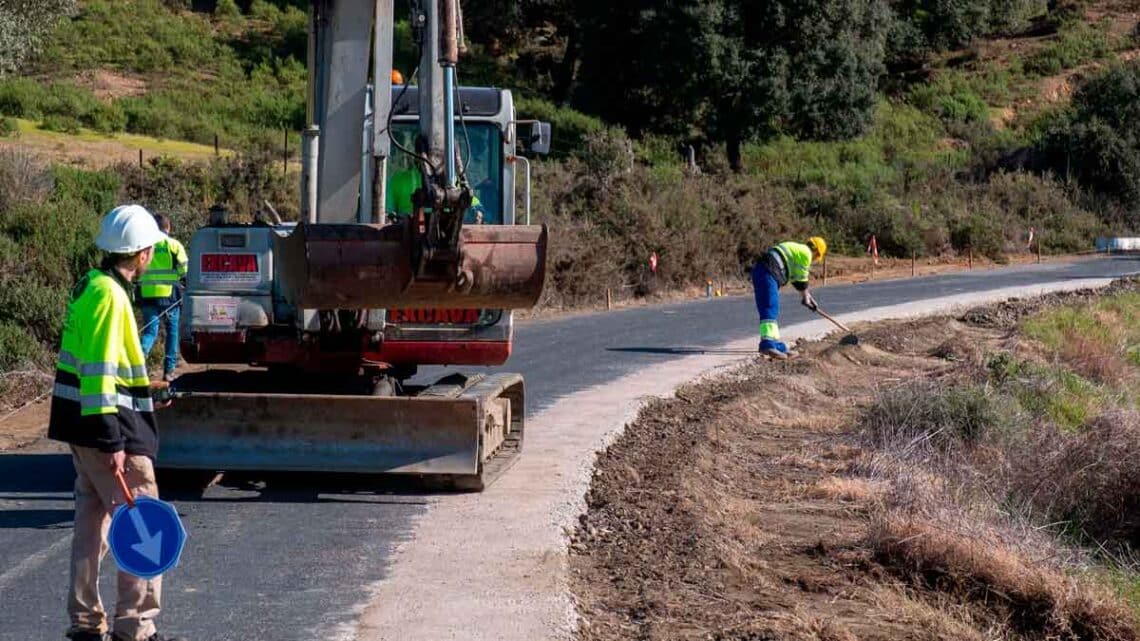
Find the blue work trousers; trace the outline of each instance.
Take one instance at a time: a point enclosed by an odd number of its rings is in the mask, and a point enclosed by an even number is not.
[[[753,266],[751,275],[756,306],[760,321],[760,335],[762,339],[773,341],[779,341],[778,317],[780,305],[779,300],[779,286],[764,262],[758,262]]]
[[[175,372],[178,360],[180,304],[173,304],[178,300],[172,297],[161,299],[143,299],[141,307],[143,319],[143,327],[141,331],[141,346],[145,354],[149,356],[150,352],[157,340],[161,324],[165,332],[164,374]]]

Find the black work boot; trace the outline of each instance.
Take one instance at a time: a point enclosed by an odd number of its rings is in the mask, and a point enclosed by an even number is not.
[[[65,636],[72,641],[106,641],[108,635],[95,631],[87,631],[79,630],[68,632]]]

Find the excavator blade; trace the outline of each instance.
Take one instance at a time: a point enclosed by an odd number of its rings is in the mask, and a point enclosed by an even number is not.
[[[163,469],[215,471],[288,471],[445,476],[467,489],[481,489],[511,464],[521,449],[525,408],[522,377],[516,374],[452,375],[412,396],[379,397],[358,395],[311,394],[176,390],[173,405],[160,411],[160,445],[156,466]],[[192,385],[207,390],[232,384],[214,384]],[[238,390],[251,387],[237,383]]]
[[[418,274],[412,262],[413,245],[417,240],[409,219],[397,223],[382,225],[358,224],[301,224],[292,234],[277,241],[283,285],[291,303],[303,309],[451,308],[522,309],[533,307],[541,296],[545,275],[547,231],[545,226],[499,225],[466,225],[461,229],[458,261],[454,268],[430,275]]]

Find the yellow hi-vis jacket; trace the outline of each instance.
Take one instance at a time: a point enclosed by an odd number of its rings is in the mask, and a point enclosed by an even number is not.
[[[114,269],[89,271],[73,289],[66,314],[54,385],[48,434],[52,439],[109,452],[124,450],[130,454],[155,456],[157,449],[157,429],[145,362],[131,301],[130,286]]]
[[[149,267],[139,280],[142,298],[153,299],[169,298],[173,292],[173,285],[186,275],[188,267],[188,260],[186,252],[182,244],[174,238],[168,237],[154,245],[154,256]]]
[[[777,257],[778,261],[769,261],[769,266],[779,286],[791,282],[794,287],[799,290],[804,290],[808,284],[812,260],[812,251],[808,245],[790,241],[785,241],[774,246],[769,252]]]

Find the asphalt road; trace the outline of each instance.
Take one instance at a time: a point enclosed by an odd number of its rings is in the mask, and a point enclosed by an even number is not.
[[[199,641],[308,641],[349,638],[352,624],[369,598],[369,586],[384,577],[394,548],[412,537],[414,519],[427,508],[427,497],[417,492],[300,475],[267,478],[231,478],[201,493],[165,495],[176,503],[190,536],[181,565],[167,574],[160,628]],[[528,414],[536,413],[560,397],[693,352],[756,335],[757,316],[750,298],[723,298],[531,322],[516,327],[515,353],[505,369],[524,373],[528,388]],[[72,515],[70,458],[64,454],[34,451],[0,455],[0,641],[60,639],[66,627],[65,605]],[[1140,260],[1113,258],[1062,264],[1037,265],[818,289],[817,299],[829,312],[842,313],[950,295],[1076,279],[1140,273]],[[784,326],[809,318],[791,290],[784,296]],[[114,602],[112,563],[107,563],[102,593]]]

